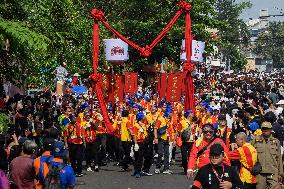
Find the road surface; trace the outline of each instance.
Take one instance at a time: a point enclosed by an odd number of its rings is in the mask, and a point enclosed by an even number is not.
[[[143,176],[138,179],[132,176],[133,170],[133,166],[130,167],[132,171],[126,172],[121,172],[119,167],[113,165],[113,162],[108,163],[108,165],[101,168],[99,172],[84,172],[85,174],[83,177],[77,178],[78,185],[74,188],[79,189],[189,189],[193,180],[188,180],[182,172],[181,161],[180,155],[178,153],[176,163],[172,165],[170,169],[173,171],[173,175],[158,174],[160,175],[154,174],[154,170],[155,166],[152,166],[152,170],[153,176]]]

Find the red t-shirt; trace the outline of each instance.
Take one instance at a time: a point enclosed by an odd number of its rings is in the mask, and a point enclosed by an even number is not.
[[[10,166],[11,170],[12,178],[14,182],[18,187],[20,189],[34,189],[34,185],[35,185],[34,181],[34,177],[33,160],[29,157],[21,156],[19,157],[18,157],[13,160],[12,161]]]

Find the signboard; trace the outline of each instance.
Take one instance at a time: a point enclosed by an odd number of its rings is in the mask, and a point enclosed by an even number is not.
[[[203,56],[204,51],[205,53],[205,42],[200,41],[192,40],[192,52],[191,61],[196,62],[202,62],[204,61]],[[182,62],[185,62],[186,60],[185,41],[186,40],[182,40],[182,44],[181,48],[180,59]]]
[[[116,63],[117,62],[123,62],[128,60],[129,58],[128,48],[128,44],[123,41],[120,39],[104,39],[105,51],[105,56],[107,61]]]

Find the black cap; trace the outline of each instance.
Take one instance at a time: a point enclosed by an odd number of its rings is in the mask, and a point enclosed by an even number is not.
[[[53,148],[53,147],[55,140],[52,138],[45,138],[43,142],[43,145],[44,149],[48,149]]]
[[[129,111],[127,110],[123,110],[122,113],[122,117],[128,117],[129,113]]]
[[[222,114],[218,116],[218,120],[226,120],[226,115]]]
[[[224,149],[221,144],[217,143],[215,144],[213,144],[210,148],[210,153],[208,154],[213,155],[218,155],[218,156],[222,154],[224,154]]]

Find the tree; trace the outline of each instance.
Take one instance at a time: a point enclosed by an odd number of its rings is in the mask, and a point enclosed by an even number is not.
[[[238,49],[242,49],[242,47],[247,46],[249,41],[249,35],[250,37],[249,31],[244,21],[239,18],[242,12],[247,8],[251,7],[251,2],[244,2],[238,3],[234,0],[218,0],[217,4],[217,8],[218,14],[217,19],[227,24],[222,25],[219,29],[218,35],[219,35],[222,42],[222,46],[221,51],[231,62],[232,67],[235,69],[241,69],[246,63],[246,59],[242,52]]]
[[[284,62],[284,22],[271,22],[269,25],[268,29],[266,31],[259,34],[254,50],[255,53],[261,56],[265,59],[268,59],[273,60],[274,66],[278,64],[283,66]]]

